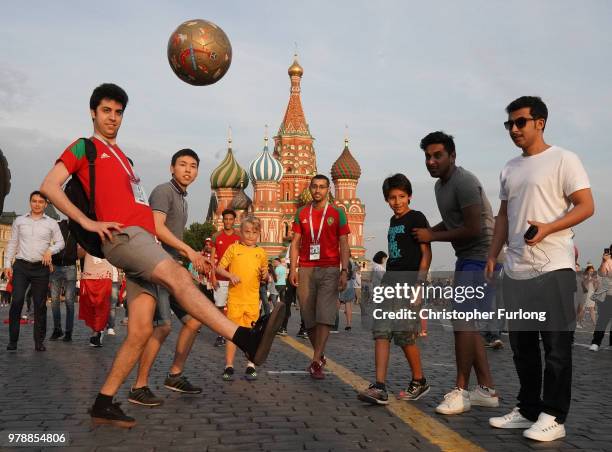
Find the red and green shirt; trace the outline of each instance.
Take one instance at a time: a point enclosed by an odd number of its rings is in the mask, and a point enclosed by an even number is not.
[[[239,242],[240,238],[238,233],[234,231],[234,233],[230,235],[221,230],[221,231],[214,235],[212,239],[215,252],[215,257],[218,263],[220,262],[224,255],[227,249],[234,243]],[[228,279],[220,275],[217,275],[217,280],[224,281],[228,281]]]
[[[96,182],[95,189],[95,212],[98,221],[117,222],[125,227],[132,226],[139,226],[156,236],[153,214],[150,207],[136,202],[132,189],[129,176],[123,166],[133,172],[130,162],[117,145],[113,145],[117,158],[105,144],[96,138],[91,138],[96,148],[97,154],[95,165]],[[70,174],[76,174],[88,197],[90,193],[88,162],[85,151],[85,143],[79,139],[66,148],[58,160],[63,162]],[[122,166],[117,157],[123,162]]]
[[[296,213],[292,229],[296,233],[301,234],[300,248],[299,253],[299,267],[326,267],[339,266],[340,262],[339,241],[340,236],[348,235],[350,232],[345,212],[341,209],[329,204],[327,210],[323,224],[319,242],[320,246],[320,259],[312,261],[310,261],[310,246],[312,242],[310,224],[310,209],[311,203],[300,208]],[[313,206],[312,213],[312,231],[316,240],[319,233],[319,227],[324,208],[316,209]]]

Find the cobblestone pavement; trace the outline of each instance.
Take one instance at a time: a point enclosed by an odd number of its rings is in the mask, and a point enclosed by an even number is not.
[[[164,389],[163,381],[172,358],[178,322],[153,368],[150,386],[165,401],[161,407],[145,408],[127,403],[127,392],[134,376],[121,389],[117,398],[128,413],[137,419],[138,425],[130,431],[108,427],[92,428],[87,412],[127,329],[117,325],[117,337],[104,337],[104,347],[99,349],[88,347],[88,329],[78,320],[73,343],[47,342],[47,353],[33,351],[32,325],[23,325],[17,354],[7,354],[5,350],[8,339],[8,324],[0,327],[0,353],[6,353],[0,361],[0,430],[4,442],[9,431],[69,432],[71,444],[64,450],[129,451],[204,451],[270,450],[274,451],[319,450],[347,451],[352,450],[392,451],[407,450],[536,450],[612,450],[612,414],[608,408],[612,403],[612,389],[607,380],[612,364],[612,350],[604,349],[595,354],[582,345],[575,346],[572,408],[566,425],[568,438],[550,443],[537,443],[523,439],[520,430],[499,430],[488,427],[488,417],[505,413],[513,407],[518,385],[509,348],[488,352],[493,375],[503,399],[499,409],[476,407],[460,416],[435,415],[434,407],[454,384],[453,332],[439,324],[429,324],[429,337],[421,342],[425,372],[432,389],[428,395],[411,406],[412,415],[400,416],[388,409],[364,405],[356,399],[356,390],[345,375],[368,380],[373,379],[373,344],[368,331],[362,329],[357,314],[352,332],[331,335],[327,354],[342,370],[328,372],[326,380],[314,382],[304,371],[309,359],[288,340],[276,342],[266,364],[259,369],[259,380],[248,383],[240,374],[245,363],[241,356],[236,360],[237,378],[234,382],[222,382],[223,349],[212,347],[215,335],[204,327],[188,361],[185,373],[193,383],[204,387],[201,395],[180,395]],[[399,350],[393,348],[388,381],[391,392],[396,393],[409,382],[409,370]],[[295,335],[300,312],[294,309],[289,332]],[[581,332],[576,335],[578,344],[589,344],[590,334]],[[432,418],[434,422],[431,435],[424,434],[423,424]],[[456,442],[449,432],[462,436],[465,442]],[[0,314],[3,319],[8,317],[8,308],[2,307]]]

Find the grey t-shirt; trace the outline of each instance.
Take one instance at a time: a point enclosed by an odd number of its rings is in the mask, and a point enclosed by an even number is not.
[[[158,185],[151,193],[149,199],[149,204],[152,210],[162,212],[166,214],[166,219],[165,223],[168,228],[178,239],[182,240],[188,216],[188,206],[185,197],[187,192],[183,192],[170,181],[166,183]],[[180,253],[173,248],[162,243],[163,248],[174,257],[180,257]]]
[[[490,203],[479,180],[470,172],[461,167],[457,167],[446,184],[439,180],[435,183],[435,193],[438,206],[445,227],[449,230],[458,228],[464,225],[462,209],[474,205],[481,205],[481,234],[473,239],[451,242],[457,257],[480,260],[486,260],[488,253],[489,246],[492,240],[494,221]]]

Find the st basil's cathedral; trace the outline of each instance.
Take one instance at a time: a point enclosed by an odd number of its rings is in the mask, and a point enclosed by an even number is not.
[[[228,149],[225,158],[211,173],[211,201],[206,220],[213,223],[217,229],[222,229],[222,211],[230,207],[237,212],[237,226],[243,216],[252,213],[260,219],[262,226],[259,244],[265,249],[269,257],[283,256],[291,239],[291,226],[297,209],[312,200],[308,187],[311,177],[318,173],[313,137],[306,121],[301,101],[301,80],[304,72],[296,57],[288,70],[291,85],[288,105],[277,135],[273,137],[274,147],[271,153],[266,136],[263,150],[249,166],[247,171],[240,166],[233,154],[231,136],[228,141]],[[330,202],[345,211],[351,232],[349,239],[351,256],[363,260],[365,253],[363,228],[365,217],[365,206],[357,196],[357,187],[361,171],[360,166],[349,150],[349,139],[345,138],[342,152],[331,168],[331,178],[333,185],[333,194],[330,186]],[[253,196],[252,200],[245,192],[250,180],[253,185]]]

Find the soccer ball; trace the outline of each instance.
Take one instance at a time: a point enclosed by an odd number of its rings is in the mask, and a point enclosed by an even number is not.
[[[228,38],[224,31],[212,22],[199,19],[183,22],[171,35],[168,44],[167,53],[169,64],[176,75],[185,82],[192,85],[201,86],[213,84],[222,78],[230,67],[232,56],[232,49]]]

